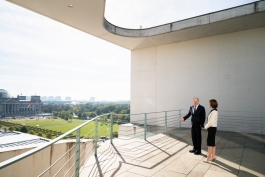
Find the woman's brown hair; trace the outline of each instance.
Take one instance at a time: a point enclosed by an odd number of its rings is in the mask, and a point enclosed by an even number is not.
[[[210,101],[209,99],[210,106],[213,108],[218,108],[218,103],[215,99],[211,99]]]

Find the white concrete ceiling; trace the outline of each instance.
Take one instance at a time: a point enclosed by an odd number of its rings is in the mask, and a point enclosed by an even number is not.
[[[104,18],[105,0],[8,0],[8,1],[48,17],[97,37],[128,49],[132,50],[172,43],[217,35],[261,27],[265,26],[265,1],[261,1],[233,8],[200,16],[163,25],[146,29],[128,29],[120,28],[109,22]]]

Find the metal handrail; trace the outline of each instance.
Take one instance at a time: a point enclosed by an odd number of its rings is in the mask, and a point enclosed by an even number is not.
[[[71,157],[66,163],[67,163],[76,155],[78,159],[73,165],[68,169],[67,174],[69,173],[75,164],[79,165],[80,161],[80,150],[86,143],[80,147],[80,140],[84,139],[84,138],[94,130],[95,130],[94,134],[89,137],[95,136],[94,147],[95,155],[97,155],[97,139],[101,129],[98,129],[98,119],[102,116],[110,115],[111,120],[110,123],[110,143],[113,143],[113,131],[114,115],[130,116],[130,120],[134,116],[138,116],[143,118],[135,121],[138,122],[142,122],[141,125],[143,125],[143,129],[139,130],[142,132],[137,132],[138,135],[133,136],[136,137],[142,137],[146,140],[147,136],[152,135],[159,132],[164,130],[164,133],[167,133],[168,129],[167,128],[173,125],[181,127],[182,122],[178,119],[174,119],[183,116],[185,109],[179,109],[177,110],[161,111],[155,112],[151,112],[135,114],[109,114],[111,113],[100,115],[90,120],[89,120],[75,128],[69,131],[49,142],[40,146],[36,147],[36,148],[22,154],[0,163],[0,170],[19,161],[40,151],[52,145],[57,142],[63,138],[76,131],[79,132],[79,135],[76,136],[76,144],[62,156],[46,170],[42,174],[46,173],[49,169],[53,167],[62,157],[76,146],[77,150],[76,149],[76,154]],[[80,138],[80,134],[80,129],[94,120],[95,122],[95,127],[88,133],[82,138]],[[263,121],[265,122],[264,112],[260,112],[260,117],[255,118],[260,118],[261,122],[260,126],[263,134]],[[150,128],[150,126],[155,126],[146,124],[151,122],[152,123],[157,123],[161,124],[161,127]],[[77,177],[80,172],[79,166],[78,166],[73,174],[77,174]],[[218,115],[221,117],[230,117],[232,121],[236,121],[232,119],[238,116],[226,116]],[[218,110],[221,112],[234,113],[239,112],[243,111],[222,111]],[[56,173],[58,174],[63,169],[65,165]],[[169,115],[168,113],[177,111],[177,113],[170,113],[174,115]],[[155,117],[149,114],[157,114],[157,117]],[[158,115],[164,112],[164,116]],[[86,158],[84,158],[81,162],[82,163]],[[233,124],[228,125],[233,127]],[[155,128],[158,129],[154,131]],[[85,154],[83,152],[81,155]],[[160,122],[164,121],[164,123]],[[102,130],[102,132],[106,130]],[[219,121],[222,122],[223,120]],[[136,122],[131,122],[134,123]]]
[[[35,148],[31,150],[19,155],[5,161],[0,163],[0,169],[2,169],[19,161],[36,153],[54,144],[68,135],[83,127],[93,121],[97,119],[102,116],[107,115],[109,114],[104,114],[99,116],[98,116],[86,122],[67,132],[63,134],[51,141]]]

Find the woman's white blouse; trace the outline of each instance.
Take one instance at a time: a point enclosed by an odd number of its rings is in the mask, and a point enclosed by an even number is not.
[[[218,115],[218,111],[214,110],[208,115],[208,123],[205,125],[205,129],[208,129],[210,127],[217,127]]]

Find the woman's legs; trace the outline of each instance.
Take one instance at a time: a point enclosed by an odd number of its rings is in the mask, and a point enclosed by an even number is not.
[[[208,153],[206,161],[209,161],[212,157],[213,159],[212,154],[212,147],[210,146],[208,146]]]
[[[216,146],[214,146],[212,152],[212,158],[215,158],[216,156]]]

